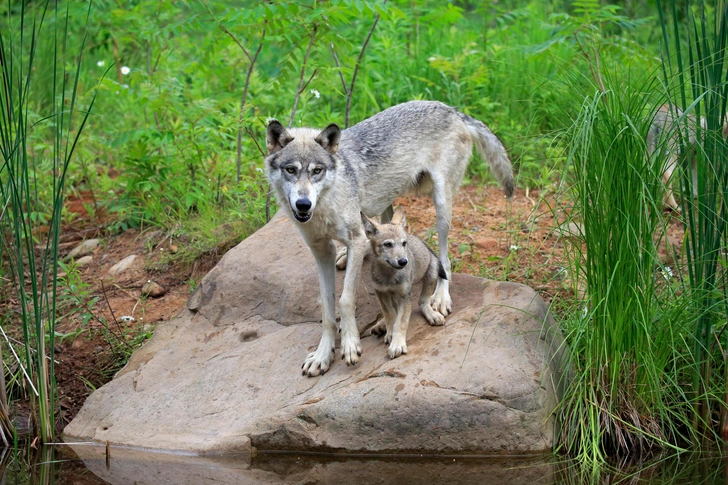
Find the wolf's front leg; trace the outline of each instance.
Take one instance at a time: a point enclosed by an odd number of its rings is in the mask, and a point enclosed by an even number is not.
[[[302,374],[311,377],[322,375],[328,370],[334,356],[336,331],[335,320],[335,268],[334,263],[336,250],[333,240],[310,246],[316,262],[319,279],[322,310],[323,333],[317,350],[308,355],[302,367]]]
[[[358,328],[355,321],[356,299],[356,290],[360,275],[364,256],[366,238],[362,235],[355,237],[347,246],[347,263],[342,294],[339,304],[341,319],[341,343],[342,359],[349,365],[354,365],[359,361],[362,351]]]

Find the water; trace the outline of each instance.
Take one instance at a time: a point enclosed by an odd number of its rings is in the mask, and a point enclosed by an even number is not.
[[[448,485],[483,484],[505,485],[608,484],[699,484],[703,485],[728,484],[728,461],[722,458],[671,457],[649,465],[634,465],[618,471],[588,471],[548,456],[512,458],[420,457],[350,457],[291,454],[260,454],[252,459],[246,455],[210,458],[148,453],[113,448],[107,463],[104,447],[78,446],[72,450],[67,447],[51,447],[40,450],[6,451],[1,464],[0,485],[94,485],[101,484],[124,485],[290,484],[301,485],[393,484],[397,485],[420,484]]]

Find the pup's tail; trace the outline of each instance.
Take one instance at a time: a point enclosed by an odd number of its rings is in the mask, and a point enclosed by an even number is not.
[[[501,141],[485,124],[478,120],[467,115],[459,113],[463,121],[472,135],[475,146],[482,158],[487,162],[496,178],[502,186],[505,194],[508,198],[512,197],[515,187],[512,168],[510,159],[506,149]]]

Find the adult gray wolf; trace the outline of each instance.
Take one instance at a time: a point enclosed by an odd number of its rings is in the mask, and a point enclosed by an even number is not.
[[[663,206],[675,211],[679,209],[672,190],[672,176],[678,165],[678,158],[680,149],[678,127],[678,121],[683,117],[687,128],[688,139],[686,144],[693,147],[693,150],[697,149],[698,123],[696,116],[691,113],[684,116],[682,110],[669,104],[664,104],[658,108],[649,130],[647,140],[648,153],[651,158],[659,148],[665,159],[665,165],[662,175],[662,181],[665,188],[663,199]],[[695,165],[696,157],[692,156],[691,168],[694,192],[697,190],[697,169]],[[707,128],[706,118],[700,117],[700,129],[704,132]],[[728,124],[724,123],[722,133],[724,139],[728,134]]]
[[[421,239],[405,231],[405,213],[401,206],[395,211],[391,223],[379,224],[361,214],[363,226],[370,243],[373,255],[372,268],[372,281],[384,318],[371,329],[373,335],[384,335],[385,343],[389,343],[388,354],[391,359],[407,353],[406,335],[411,313],[411,292],[413,286],[422,280],[422,287],[419,303],[422,312],[429,324],[435,326],[444,325],[444,315],[432,309],[431,300],[439,280],[447,281],[447,275],[439,259]]]
[[[293,221],[315,258],[319,279],[322,310],[323,333],[317,350],[308,355],[302,367],[304,375],[316,376],[329,370],[335,351],[335,239],[346,246],[348,261],[339,305],[342,359],[349,365],[357,364],[361,355],[361,343],[355,320],[355,293],[367,242],[359,211],[370,217],[383,213],[397,197],[411,191],[431,193],[435,204],[440,260],[449,278],[441,280],[432,298],[432,308],[444,317],[453,310],[449,293],[450,263],[448,257],[448,237],[451,221],[452,200],[465,172],[474,144],[510,197],[514,189],[511,163],[502,143],[485,124],[442,103],[429,101],[412,101],[392,107],[343,131],[334,123],[321,130],[306,128],[285,129],[277,120],[271,120],[267,129],[267,154],[265,161],[267,174],[280,206]]]

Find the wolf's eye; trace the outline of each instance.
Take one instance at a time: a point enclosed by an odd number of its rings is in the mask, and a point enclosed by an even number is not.
[[[313,172],[314,175],[317,175],[321,173],[322,172],[322,168],[318,167],[316,168],[314,168],[312,172]]]
[[[387,241],[383,243],[383,246],[386,248],[392,248],[393,245],[392,242]]]
[[[296,170],[293,166],[289,166],[285,168],[286,172],[290,174],[295,174]]]
[[[406,247],[407,243],[406,240],[402,242],[402,246],[405,247]]]

